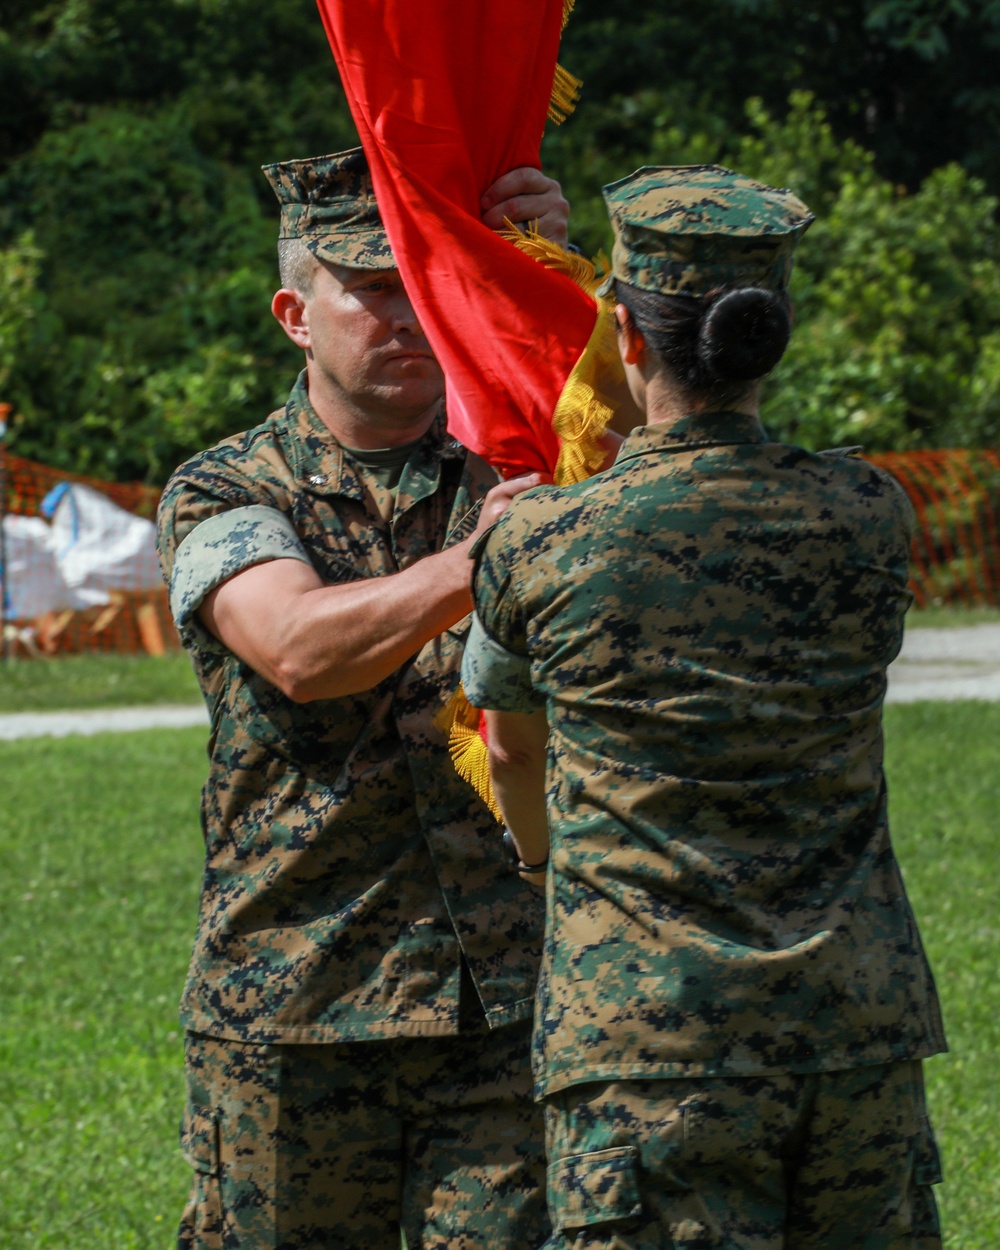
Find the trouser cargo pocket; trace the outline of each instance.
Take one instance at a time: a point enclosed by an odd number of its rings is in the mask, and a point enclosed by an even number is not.
[[[637,1173],[638,1151],[633,1145],[566,1157],[550,1167],[548,1177],[548,1202],[553,1225],[560,1232],[597,1224],[633,1219],[642,1213]]]
[[[222,1250],[222,1210],[219,1173],[220,1167],[219,1124],[216,1114],[189,1101],[185,1108],[180,1134],[181,1151],[193,1170],[191,1191],[182,1218],[178,1238],[178,1250]]]

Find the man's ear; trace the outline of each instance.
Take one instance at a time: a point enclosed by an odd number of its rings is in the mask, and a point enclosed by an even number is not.
[[[645,338],[632,319],[630,312],[623,304],[619,303],[615,308],[615,317],[617,322],[619,347],[622,358],[625,363],[633,365],[638,364],[645,352]]]
[[[272,300],[271,309],[272,313],[290,340],[304,350],[308,350],[311,345],[308,314],[304,297],[297,291],[287,288],[277,290]]]

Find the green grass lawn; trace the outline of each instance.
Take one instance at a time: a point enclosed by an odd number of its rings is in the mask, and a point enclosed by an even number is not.
[[[119,707],[144,704],[189,704],[202,702],[189,657],[178,650],[162,656],[102,654],[59,656],[49,659],[10,659],[0,663],[0,713]]]
[[[958,627],[1000,623],[1000,607],[990,606],[976,606],[947,605],[938,607],[932,606],[920,609],[911,609],[906,618],[907,628],[941,627]]]
[[[958,1250],[992,1250],[1000,1244],[1000,1148],[997,1144],[997,1126],[1000,1122],[1000,1088],[995,1075],[1000,1056],[1000,987],[997,976],[997,950],[1000,934],[996,899],[1000,852],[997,834],[1000,793],[997,745],[1000,740],[1000,704],[967,702],[897,705],[886,708],[889,803],[894,840],[942,998],[951,1053],[928,1061],[927,1074],[931,1111],[943,1150],[946,1181],[939,1194],[948,1246]]]
[[[1,743],[0,902],[5,937],[0,958],[0,1245],[6,1250],[120,1250],[169,1247],[187,1188],[187,1172],[175,1146],[182,1097],[181,1048],[175,1012],[193,932],[201,853],[196,804],[204,770],[204,730],[193,729]],[[929,1096],[945,1159],[947,1181],[939,1193],[950,1250],[993,1250],[1000,1240],[996,1134],[1000,1101],[994,1068],[1000,1053],[1000,992],[995,971],[998,780],[994,745],[1000,738],[1000,703],[894,705],[886,711],[890,800],[896,844],[943,998],[952,1052],[928,1063]]]
[[[201,698],[189,659],[180,651],[161,656],[77,655],[38,660],[17,659],[0,662],[0,714],[33,711],[110,708],[144,704],[198,704]],[[907,629],[1000,623],[1000,607],[933,607],[909,612]]]
[[[0,972],[0,1245],[7,1250],[106,1250],[171,1246],[187,1183],[187,1170],[175,1147],[182,1098],[181,1049],[176,1006],[194,929],[201,854],[197,797],[205,769],[203,729],[0,743],[3,801],[0,805],[0,912],[5,920]]]

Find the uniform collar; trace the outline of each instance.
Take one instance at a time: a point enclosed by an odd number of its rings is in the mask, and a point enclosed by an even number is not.
[[[616,462],[650,453],[690,450],[694,448],[733,444],[761,444],[769,440],[758,418],[747,414],[729,411],[688,413],[672,422],[639,427],[630,433],[619,451]]]
[[[366,496],[366,488],[353,461],[315,411],[308,395],[306,373],[303,369],[292,389],[280,422],[286,446],[287,461],[297,481],[305,490],[318,495],[338,495],[363,501]],[[414,500],[436,489],[442,461],[465,457],[465,448],[447,432],[445,415],[441,412],[415,448],[404,470],[400,485]]]

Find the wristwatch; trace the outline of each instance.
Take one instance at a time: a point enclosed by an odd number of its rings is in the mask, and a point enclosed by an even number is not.
[[[536,864],[530,865],[526,864],[522,861],[513,837],[509,829],[505,827],[502,840],[505,857],[510,867],[520,874],[532,874],[544,871],[547,867],[549,857],[547,854],[544,860]]]

